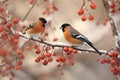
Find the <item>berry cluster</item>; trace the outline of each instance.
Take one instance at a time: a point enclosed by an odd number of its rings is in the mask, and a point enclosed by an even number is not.
[[[60,67],[65,64],[73,65],[74,63],[73,55],[76,54],[77,54],[77,50],[72,49],[74,48],[68,47],[64,47],[62,51],[61,51],[59,55],[52,47],[48,46],[45,47],[44,45],[41,50],[38,46],[39,45],[34,45],[35,53],[39,55],[38,56],[35,60],[36,63],[40,62],[44,65],[46,65],[50,62],[52,62],[54,57],[57,57],[55,59],[58,64],[56,65],[59,67]]]
[[[66,64],[70,65],[74,65],[74,62],[73,55],[78,53],[77,50],[74,49],[70,47],[64,47],[62,53],[63,54],[57,57],[56,58],[57,63],[58,61],[58,65],[56,66],[60,67]]]
[[[108,53],[108,55],[109,57],[105,58],[101,58],[100,57],[99,62],[102,64],[106,63],[111,65],[110,66],[109,68],[111,72],[115,75],[119,75],[120,73],[120,64],[119,60],[120,60],[118,57],[119,56],[119,52],[115,51],[112,51]]]
[[[85,10],[88,11],[88,10],[85,5],[85,0],[84,0],[81,7],[78,11],[77,13],[79,13],[77,14],[81,16],[81,20],[84,21],[88,20],[87,19],[87,17],[85,15]],[[96,4],[91,0],[89,0],[91,4],[90,3],[90,8],[94,10],[96,8]],[[93,20],[94,18],[95,17],[91,15],[89,11],[89,17],[88,18],[89,20]]]
[[[56,52],[54,50],[52,50],[52,47],[49,46],[43,46],[41,50],[37,44],[34,45],[35,53],[38,54],[38,57],[35,59],[35,61],[37,64],[38,62],[42,62],[43,65],[47,65],[48,63],[53,61],[53,56],[56,56]],[[51,51],[52,50],[52,51]]]
[[[118,0],[114,0],[109,3],[110,12],[113,13],[114,13],[118,10],[119,11],[120,11],[120,7],[119,7],[115,6],[118,4],[120,6],[120,1]],[[116,7],[117,9],[116,11],[115,9]]]

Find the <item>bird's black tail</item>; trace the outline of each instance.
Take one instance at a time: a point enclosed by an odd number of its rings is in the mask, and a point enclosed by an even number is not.
[[[94,44],[87,44],[94,49],[99,55],[102,55],[102,53],[97,49],[92,45]]]

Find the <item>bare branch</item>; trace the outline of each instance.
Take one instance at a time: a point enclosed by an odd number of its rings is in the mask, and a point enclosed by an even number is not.
[[[22,20],[23,22],[27,17],[28,15],[31,11],[35,5],[37,1],[38,0],[35,0],[35,1],[29,9]]]
[[[34,41],[39,43],[49,45],[47,46],[58,47],[63,47],[61,48],[66,47],[72,47],[72,48],[77,50],[80,51],[84,51],[88,52],[97,53],[97,52],[91,49],[83,49],[77,46],[73,46],[63,45],[53,44],[50,42],[43,41],[42,39],[38,40],[39,39],[31,39],[31,38],[26,36],[23,34],[24,35],[20,34],[19,35],[24,38],[33,40]],[[108,52],[104,50],[99,51],[103,54],[106,54]]]

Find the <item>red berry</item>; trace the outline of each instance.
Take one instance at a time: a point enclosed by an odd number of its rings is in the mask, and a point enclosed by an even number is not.
[[[2,25],[1,27],[0,25],[0,32],[2,32],[4,30]]]
[[[10,70],[11,68],[10,64],[9,66],[8,64],[6,67],[6,70]]]
[[[26,46],[26,50],[31,50],[31,47],[30,46]]]
[[[89,17],[89,20],[93,20],[94,18],[91,14]]]
[[[66,53],[68,51],[68,47],[64,47],[63,49]]]
[[[56,61],[59,62],[61,61],[61,57],[60,56],[56,58]]]
[[[37,63],[40,62],[41,59],[39,57],[35,59],[36,64]]]
[[[12,25],[9,21],[6,25],[7,28],[11,28]]]
[[[113,3],[112,3],[108,6],[111,8],[115,8],[115,4]]]
[[[69,61],[69,65],[74,65],[74,62],[71,58]]]
[[[7,51],[3,49],[0,49],[0,56],[6,56],[7,55]]]
[[[83,9],[79,9],[78,12],[79,16],[80,15],[84,14],[84,10]]]
[[[114,55],[114,53],[113,52],[110,52],[109,51],[108,56],[113,57]]]
[[[1,14],[4,10],[3,6],[0,6],[0,12]]]
[[[116,60],[112,60],[110,61],[111,65],[113,65],[117,64]]]
[[[81,18],[82,21],[86,21],[86,19],[87,19],[85,15],[84,14]]]
[[[95,9],[96,8],[96,4],[95,3],[91,3],[90,5],[91,9]]]
[[[51,58],[50,56],[48,59],[48,62],[52,62],[53,60],[52,56]]]
[[[32,4],[33,4],[35,0],[29,0],[29,3]]]
[[[26,57],[22,54],[20,55],[19,56],[20,59],[24,59]]]
[[[101,64],[105,63],[106,61],[104,58],[100,58],[99,61]]]
[[[79,53],[78,52],[78,51],[74,49],[73,52],[75,54]]]
[[[20,61],[16,64],[21,65],[23,64],[22,61]]]
[[[7,41],[12,41],[12,39],[13,38],[9,37],[8,36]]]
[[[113,10],[112,8],[111,13],[115,13],[116,12],[114,8]]]
[[[42,63],[44,64],[42,65],[47,65],[48,63],[47,59],[46,61],[45,59]]]
[[[120,7],[118,9],[120,12]]]
[[[17,65],[15,66],[14,67],[15,70],[20,70],[21,66]]]
[[[18,39],[14,39],[13,42],[13,43],[18,44],[19,40]]]
[[[114,56],[118,56],[119,54],[119,52],[115,51],[113,52]]]
[[[66,60],[66,58],[62,56],[61,59],[62,62],[65,62]]]
[[[40,57],[43,61],[45,59],[45,55],[43,54],[41,54]]]
[[[55,51],[51,54],[54,56],[56,56],[56,52]]]
[[[38,47],[38,45],[36,43],[34,46],[34,49],[37,49]]]
[[[18,18],[14,18],[13,21],[14,24],[17,24],[19,22]]]
[[[35,54],[40,54],[40,52],[41,52],[39,48],[37,48],[35,52],[37,53]]]
[[[15,33],[14,36],[15,39],[18,39],[20,37],[18,33]]]
[[[52,54],[48,52],[46,53],[45,54],[46,57],[50,57],[51,55]]]
[[[116,70],[116,68],[114,66],[110,66],[110,71],[114,73]]]
[[[22,50],[19,49],[15,52],[19,55],[23,54],[22,53]]]
[[[5,37],[7,35],[6,32],[3,31],[1,35],[1,37]]]
[[[73,48],[69,47],[68,50],[70,52],[74,51],[73,50]]]

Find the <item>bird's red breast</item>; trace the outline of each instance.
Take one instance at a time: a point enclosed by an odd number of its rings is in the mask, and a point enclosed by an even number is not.
[[[40,22],[33,27],[32,28],[27,30],[27,34],[30,34],[28,35],[32,34],[36,34],[41,33],[41,34],[45,31],[45,27],[43,27],[43,23],[41,22]]]
[[[63,34],[64,34],[65,39],[69,42],[76,45],[81,44],[84,42],[78,39],[73,38],[70,33],[69,31],[69,27],[67,27],[63,30],[65,30]]]

